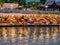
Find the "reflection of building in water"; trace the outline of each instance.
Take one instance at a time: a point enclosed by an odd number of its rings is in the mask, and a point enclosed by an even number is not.
[[[26,28],[26,27],[18,27],[18,28],[14,28],[14,27],[2,28],[2,33],[4,36],[10,35],[10,36],[15,37],[18,35],[18,36],[24,34],[25,36],[28,36],[29,35],[29,33],[32,33],[32,35],[37,35],[37,31],[40,33],[39,35],[43,34],[43,35],[48,34],[49,35],[50,32],[51,31],[51,34],[54,34],[54,32],[58,33],[59,30],[58,29],[57,27],[51,27],[52,29],[51,30],[49,29],[50,27],[46,27],[44,28],[44,27],[39,28],[39,29],[35,27],[35,28],[33,27],[32,29],[31,27]],[[37,29],[38,29],[38,30]],[[50,31],[49,30],[50,30]],[[54,31],[55,30],[55,31]]]
[[[7,32],[6,28],[2,28],[2,37],[4,41],[2,42],[7,42],[8,38],[7,37]]]
[[[49,31],[49,27],[46,27],[46,38],[50,38]]]
[[[19,43],[20,42],[23,40],[23,43],[25,41],[27,43],[30,41],[32,41],[32,43],[36,43],[38,40],[38,43],[41,43],[46,42],[43,44],[48,45],[49,45],[50,41],[55,42],[57,42],[58,35],[58,31],[59,31],[57,27],[38,27],[40,28],[36,27],[7,27],[9,28],[5,27],[7,28],[1,28],[2,30],[2,39],[6,41],[3,42],[7,42],[7,40],[9,40],[13,43],[17,41],[17,39]],[[52,28],[51,30],[49,29]],[[38,34],[39,31],[39,36]],[[25,36],[24,37],[24,35],[25,35]],[[37,35],[38,35],[38,36],[37,37]],[[30,37],[31,36],[33,37]],[[28,44],[26,44],[26,45],[27,45]]]
[[[16,29],[13,27],[9,28],[8,29],[8,36],[15,37],[16,37]]]
[[[57,42],[57,37],[58,39],[57,35],[58,37],[58,31],[57,27],[54,27],[55,30],[52,35],[53,42]]]
[[[36,34],[36,28],[35,27],[32,34],[35,38]]]
[[[2,34],[3,38],[5,38],[6,40],[7,34],[7,30],[4,28],[2,28]]]

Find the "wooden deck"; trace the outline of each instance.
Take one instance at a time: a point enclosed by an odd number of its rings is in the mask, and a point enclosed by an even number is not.
[[[54,26],[58,26],[59,28],[60,25],[0,25],[0,27],[34,27],[38,26],[37,27],[39,26],[42,27],[40,26],[45,27]]]

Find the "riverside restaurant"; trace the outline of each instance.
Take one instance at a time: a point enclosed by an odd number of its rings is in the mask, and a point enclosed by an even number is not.
[[[29,14],[15,13],[0,13],[0,45],[60,45],[60,14]],[[30,26],[25,26],[28,25]],[[40,26],[35,26],[38,25]]]

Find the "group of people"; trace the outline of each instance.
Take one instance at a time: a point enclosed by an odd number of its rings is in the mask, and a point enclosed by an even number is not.
[[[13,15],[8,16],[10,15],[4,16],[0,16],[0,25],[60,25],[60,16],[57,14],[40,14],[32,15],[28,14],[30,15],[15,15],[11,16]]]

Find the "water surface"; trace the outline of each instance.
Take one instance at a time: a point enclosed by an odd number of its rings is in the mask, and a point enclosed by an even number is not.
[[[60,45],[60,27],[55,27],[51,26],[53,27],[0,27],[0,45]]]

